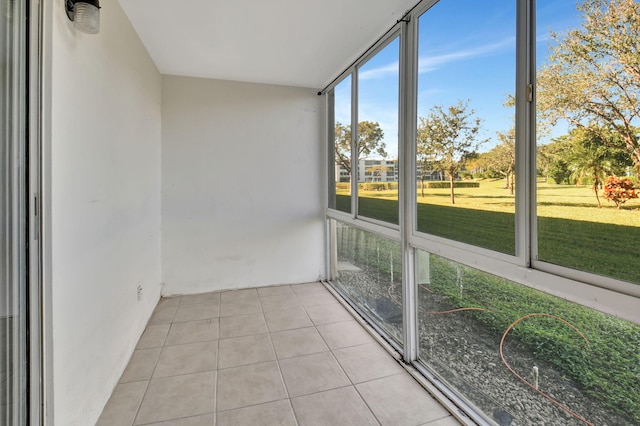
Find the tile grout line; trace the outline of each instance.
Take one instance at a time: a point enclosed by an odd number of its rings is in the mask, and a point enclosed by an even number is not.
[[[268,333],[271,346],[274,352],[275,360],[283,387],[286,393],[288,403],[294,418],[296,425],[300,425],[300,420],[299,422],[298,416],[293,406],[292,399],[285,381],[281,368],[280,364],[280,360],[274,346],[272,338],[272,332],[270,331],[265,316],[265,323],[267,326]],[[297,300],[297,296],[293,289],[291,291]],[[260,301],[261,305],[262,308],[262,301]],[[298,300],[299,304],[301,302]]]
[[[218,395],[219,371],[220,349],[221,323],[220,317],[222,306],[222,292],[220,292],[220,296],[217,301],[218,313],[217,321],[218,323],[218,338],[216,341],[216,361],[214,391],[213,400],[213,404],[214,424],[217,424]]]
[[[456,405],[438,389],[412,365],[405,363],[402,359],[402,355],[388,342],[352,307],[349,304],[326,280],[323,284],[327,289],[351,315],[374,339],[404,370],[414,380],[441,406],[455,419],[462,424],[469,424],[460,417],[460,408]]]
[[[330,356],[338,365],[342,373],[347,379],[349,384],[330,389],[321,390],[298,396],[295,398],[319,394],[339,389],[354,388],[357,394],[379,426],[381,422],[357,388],[358,385],[398,375],[407,374],[420,384],[422,389],[426,391],[431,397],[448,411],[448,415],[441,418],[431,420],[428,424],[442,420],[451,417],[458,420],[451,412],[445,404],[433,395],[427,387],[419,380],[415,376],[415,370],[409,366],[398,360],[396,351],[385,341],[380,341],[381,337],[351,308],[341,297],[337,297],[335,293],[325,284],[319,283],[332,297],[337,305],[342,307],[349,313],[350,319],[320,324],[316,324],[311,318],[307,309],[322,306],[334,305],[333,301],[329,303],[322,303],[318,305],[305,306],[300,298],[298,292],[294,291],[292,285],[287,285],[289,291],[274,295],[270,294],[261,297],[257,287],[255,291],[260,310],[259,312],[226,316],[228,317],[260,314],[268,335],[269,342],[280,377],[282,385],[285,391],[286,398],[249,405],[221,411],[224,412],[262,405],[287,400],[289,408],[297,425],[299,425],[300,421],[293,405],[292,399],[283,374],[280,364],[281,360],[288,359],[325,352],[329,352]],[[377,343],[385,353],[398,363],[404,371],[373,378],[362,382],[356,383],[350,378],[345,369],[336,356],[336,351],[372,344],[373,342]],[[169,327],[160,347],[160,351],[154,365],[150,376],[148,380],[137,380],[146,382],[141,400],[138,404],[133,418],[132,425],[135,425],[140,412],[141,407],[147,396],[151,382],[157,369],[162,354],[165,348],[169,347],[199,343],[216,341],[216,356],[214,384],[213,407],[213,412],[187,416],[168,420],[173,421],[182,419],[195,418],[201,415],[213,415],[215,424],[217,424],[219,411],[218,410],[218,383],[220,368],[220,345],[221,335],[221,322],[222,296],[226,291],[211,292],[220,294],[216,301],[218,309],[218,316],[206,319],[211,324],[213,320],[217,321],[218,329],[218,334],[217,339],[205,340],[199,340],[195,342],[181,343],[174,345],[167,345],[169,335],[174,329],[175,319],[177,315],[178,311],[181,307],[195,306],[209,302],[183,304],[185,299],[181,296],[176,309],[173,313],[172,317],[168,324]],[[276,352],[272,337],[273,333],[278,333],[312,327],[315,331],[327,348],[322,351],[281,359]],[[298,307],[289,307],[285,309],[275,309],[270,312],[293,310],[300,310],[312,324],[291,329],[271,331],[266,316],[266,312],[263,305],[263,299],[272,296],[282,296],[282,305],[287,305],[288,301],[292,294],[298,303]],[[349,321],[353,321],[373,338],[372,342],[349,345],[344,347],[331,348],[327,341],[318,328],[324,326]],[[201,373],[206,371],[187,373],[163,377],[164,378],[177,377]],[[233,368],[264,363],[265,361],[239,366],[229,367],[227,368]],[[258,335],[264,333],[251,334],[233,337],[246,337]],[[163,323],[156,323],[154,324],[146,323],[145,332],[150,325],[160,325]],[[201,320],[191,320],[189,321],[182,321],[178,323],[203,321]],[[307,291],[323,291],[322,287],[321,289],[310,289]],[[232,302],[242,302],[242,298]],[[119,380],[118,385],[122,384]],[[125,383],[134,383],[135,381]]]
[[[371,413],[380,426],[383,423],[378,418],[372,408],[356,386],[354,384],[354,389],[363,402]]]
[[[287,398],[290,402],[292,406],[290,393],[283,376],[280,364],[280,359],[278,356],[277,352],[275,351],[275,347],[273,343],[271,332],[269,330],[268,335],[269,337],[269,341],[274,352],[276,366],[277,366],[281,381],[282,384],[287,396]],[[297,418],[296,417],[296,422],[298,422]],[[295,410],[294,412],[294,417],[295,415]],[[266,323],[266,319],[265,317],[265,321]]]
[[[360,393],[356,386],[356,384],[347,373],[342,365],[335,356],[332,349],[324,337],[317,328],[319,325],[314,325],[316,331],[320,336],[323,340],[327,346],[332,357],[336,362],[340,369],[350,382],[350,386],[346,386],[353,388],[356,393],[361,400],[369,411],[378,424],[381,425],[381,423],[371,408],[368,403]]]
[[[220,339],[216,340],[216,362],[215,377],[213,401],[214,411],[214,425],[217,421],[218,396],[218,387],[219,371],[220,349]],[[219,321],[218,336],[220,337],[220,323]]]
[[[150,376],[146,384],[145,390],[136,410],[135,416],[133,417],[132,426],[136,424],[136,421],[140,412],[140,409],[144,401],[150,386],[151,382],[154,373],[163,350],[170,331],[172,327],[173,323],[173,319],[178,311],[177,307],[169,324],[169,329],[165,338],[160,348],[160,352],[156,360]],[[178,305],[178,307],[182,304],[182,298],[181,296]],[[145,327],[145,331],[149,324],[148,322]]]

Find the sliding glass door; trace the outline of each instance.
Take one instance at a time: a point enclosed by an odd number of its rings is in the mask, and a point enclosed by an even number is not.
[[[30,340],[29,300],[30,296],[29,251],[36,245],[30,242],[30,234],[33,230],[29,222],[31,169],[29,165],[30,151],[29,110],[30,106],[29,69],[29,36],[30,32],[29,5],[27,1],[8,0],[0,2],[0,209],[0,424],[20,425],[29,423],[29,388]]]

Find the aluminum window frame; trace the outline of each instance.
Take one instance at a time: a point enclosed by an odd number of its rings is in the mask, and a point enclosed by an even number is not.
[[[417,230],[417,200],[413,196],[414,202],[411,207],[415,213],[412,228],[411,238],[416,247],[423,249],[431,244],[439,245],[444,244],[476,254],[482,255],[516,265],[523,266],[528,264],[528,260],[530,231],[526,221],[530,195],[526,181],[522,179],[517,179],[517,189],[515,193],[515,209],[514,234],[515,254],[509,254],[463,242],[449,239]],[[526,7],[522,7],[523,0],[511,0],[516,2],[517,9],[516,14],[516,73],[514,81],[516,104],[515,118],[516,140],[516,170],[526,170],[518,161],[518,151],[525,152],[527,140],[526,135],[530,120],[525,120],[523,115],[519,113],[528,109],[526,98],[526,86],[529,82],[529,59],[526,52],[519,47],[527,41],[527,35],[522,33],[529,28],[522,24],[527,20]],[[417,26],[418,19],[437,3],[444,0],[430,0],[415,9],[411,16],[412,25]],[[411,165],[414,172],[413,181],[417,181],[417,162],[415,156],[417,149],[417,138],[414,134],[410,141],[414,154]],[[417,114],[417,74],[415,86],[407,96],[415,99],[414,103],[416,110],[414,114]],[[419,27],[414,30],[416,43],[419,36]],[[414,56],[417,64],[417,49]],[[417,129],[417,116],[414,125]]]
[[[421,250],[543,292],[640,325],[640,285],[613,278],[537,260],[538,247],[536,165],[536,0],[516,0],[516,54],[515,91],[516,169],[521,171],[516,183],[515,216],[515,254],[509,254],[417,231],[416,167],[418,26],[418,18],[441,0],[422,0],[414,7],[324,90],[326,102],[332,102],[331,91],[347,77],[351,75],[352,177],[351,194],[352,210],[350,214],[327,207],[325,217],[328,224],[332,220],[400,242],[402,251],[403,347],[398,349],[391,338],[385,337],[402,355],[405,362],[413,365],[428,379],[438,386],[437,379],[418,361],[416,251]],[[358,69],[396,38],[400,41],[399,67],[398,204],[399,221],[397,225],[358,215],[358,179],[354,177],[353,170],[357,170]],[[463,399],[443,392],[469,412],[474,421],[481,423],[487,420]],[[327,265],[328,277],[332,278],[332,243],[331,226],[327,225]],[[333,150],[333,130],[329,125],[326,141]],[[335,185],[335,180],[330,172],[328,186]],[[374,323],[360,310],[355,308],[368,322]],[[384,331],[375,326],[384,338]],[[326,112],[334,107],[327,105]],[[329,160],[327,167],[334,166]]]
[[[402,22],[398,22],[388,33],[374,44],[358,61],[354,66],[352,77],[352,153],[351,157],[352,169],[352,212],[354,218],[374,225],[387,226],[393,229],[400,231],[400,223],[394,224],[365,216],[359,214],[358,182],[359,172],[358,164],[359,162],[357,144],[358,137],[359,109],[360,94],[359,73],[360,69],[379,53],[397,39],[399,43],[398,52],[399,73],[398,80],[398,126],[399,130],[398,139],[398,156],[400,159],[400,152],[402,144],[400,130],[402,128],[403,118],[401,115],[401,109],[403,91],[402,90],[402,73],[403,39]],[[401,198],[401,190],[399,181],[398,196],[398,213],[400,222]],[[399,176],[403,173],[402,170],[404,168],[399,160],[397,167]],[[353,178],[353,170],[357,171],[355,181]]]
[[[335,88],[351,75],[351,213],[346,213],[326,205],[326,234],[328,245],[326,261],[327,265],[327,275],[331,280],[335,275],[335,267],[331,265],[336,248],[332,239],[336,236],[329,220],[334,220],[363,231],[372,233],[401,244],[403,264],[402,274],[404,299],[407,278],[413,274],[407,274],[405,242],[401,232],[403,220],[403,191],[405,168],[401,164],[406,145],[403,140],[403,123],[405,123],[403,103],[403,73],[406,69],[402,58],[405,51],[405,29],[402,21],[399,21],[379,39],[348,68],[344,71],[324,90],[327,114],[326,127],[328,135],[325,139],[328,145],[326,152],[330,154],[327,163],[329,187],[335,186],[335,172],[330,172],[335,163],[335,158],[330,152],[334,145],[333,126],[335,126]],[[398,82],[398,178],[398,225],[359,214],[358,185],[358,159],[357,140],[358,136],[359,70],[381,51],[397,39],[399,43],[398,52],[399,73]],[[407,342],[413,342],[409,347],[414,348],[417,338],[407,339],[407,323],[412,321],[403,309],[403,341],[401,346],[365,312],[356,305],[336,286],[332,286],[349,304],[362,317],[396,350],[409,362],[415,358],[415,354],[406,351]],[[415,327],[410,327],[411,332],[416,334]],[[326,199],[328,204],[329,195]],[[328,189],[330,195],[332,190]]]
[[[640,324],[640,310],[629,307],[634,303],[626,303],[624,296],[640,299],[640,285],[601,275],[536,260],[538,235],[537,228],[536,177],[536,72],[535,50],[536,42],[536,0],[515,0],[517,8],[516,43],[516,168],[524,171],[525,179],[516,179],[516,255],[511,255],[480,247],[423,233],[413,232],[411,236],[411,244],[416,248],[430,252],[455,261],[565,299]],[[427,11],[435,2],[429,1],[423,6],[412,11],[412,21]],[[409,97],[416,96],[414,92],[405,95]]]
[[[416,200],[412,197],[416,176],[414,155],[416,142],[415,127],[417,103],[417,19],[436,4],[437,0],[423,0],[346,70],[329,87],[330,91],[348,75],[352,75],[352,130],[352,164],[356,162],[355,146],[358,100],[358,69],[394,39],[400,37],[400,68],[399,137],[398,141],[399,159],[399,225],[392,224],[358,215],[357,206],[358,186],[352,184],[352,213],[346,216],[332,209],[327,208],[327,216],[386,236],[396,235],[402,239],[406,251],[421,249],[478,269],[507,278],[513,281],[620,317],[640,324],[640,312],[620,309],[618,294],[634,298],[636,302],[640,295],[640,285],[597,274],[537,260],[537,224],[535,163],[536,159],[536,63],[535,59],[536,31],[536,0],[516,0],[516,112],[516,167],[525,178],[517,179],[515,222],[515,255],[498,252],[493,250],[420,232],[416,228]],[[412,255],[403,257],[409,266],[406,272],[411,271]],[[389,227],[393,232],[380,230]],[[411,296],[406,302],[411,303]],[[577,290],[569,292],[568,288]]]

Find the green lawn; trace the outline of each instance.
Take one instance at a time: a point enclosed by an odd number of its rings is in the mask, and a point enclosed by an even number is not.
[[[509,341],[516,342],[517,348],[550,365],[564,376],[569,377],[587,394],[627,420],[619,424],[635,424],[640,421],[640,395],[636,391],[640,383],[640,327],[636,325],[492,275],[431,255],[429,264],[430,282],[427,287],[421,287],[427,298],[438,293],[453,308],[482,308],[467,314],[469,320],[477,321],[498,340],[510,324],[528,314],[545,313],[559,316],[579,329],[589,341],[588,346],[570,327],[554,319],[533,317],[521,323],[510,334]],[[550,216],[540,216],[540,234],[548,250],[542,253],[562,264],[640,283],[635,257],[630,251],[638,237],[638,225],[630,226],[640,213],[637,202],[620,211],[610,207],[601,209],[589,206],[590,189],[565,186],[541,186],[540,199],[545,200],[547,190],[557,200],[539,208]],[[492,181],[494,196],[480,197],[480,191],[461,196],[455,206],[444,203],[418,203],[418,213],[424,230],[432,227],[442,235],[450,235],[467,242],[513,250],[513,242],[505,242],[507,233],[513,234],[513,204],[506,203],[499,184]],[[386,255],[382,260],[379,252],[388,252],[393,245],[385,238],[346,226],[338,229],[338,248],[341,256],[366,271],[389,274],[390,268]],[[375,197],[361,197],[360,212],[384,220],[397,219],[397,203],[391,198],[394,194],[375,194]],[[571,407],[572,395],[561,393],[553,397]],[[422,326],[428,326],[429,315],[422,313],[420,319]],[[425,194],[425,200],[447,198],[436,194]],[[394,254],[394,263],[400,264],[399,252]],[[482,192],[491,195],[491,190],[485,187]],[[561,216],[577,217],[578,221]],[[502,210],[496,206],[502,202]]]
[[[631,425],[640,423],[640,395],[638,391],[640,384],[640,326],[613,317],[558,298],[467,267],[462,267],[432,254],[430,258],[431,281],[429,291],[445,296],[452,307],[484,309],[468,315],[481,323],[497,337],[501,336],[511,323],[529,314],[539,312],[558,315],[581,331],[589,342],[587,346],[573,329],[556,320],[548,318],[531,318],[515,327],[510,337],[524,344],[528,352],[552,365],[581,385],[587,394],[618,414],[629,418]],[[564,403],[571,402],[571,396],[562,394],[554,396]],[[421,318],[428,323],[429,318]]]
[[[539,181],[537,196],[539,247],[539,259],[544,261],[617,278],[640,284],[640,269],[636,267],[637,256],[634,250],[640,237],[640,200],[630,200],[619,211],[612,203],[602,200],[603,208],[598,209],[593,191],[588,186],[551,185]],[[483,180],[478,188],[456,188],[456,205],[450,205],[449,189],[426,189],[424,198],[418,193],[417,218],[419,231],[511,254],[515,251],[514,198],[504,186],[504,180]],[[397,191],[361,191],[359,202],[359,215],[398,224]],[[348,210],[350,196],[337,195],[337,209]]]

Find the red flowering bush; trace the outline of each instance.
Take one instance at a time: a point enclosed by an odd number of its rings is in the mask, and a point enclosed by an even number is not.
[[[630,179],[622,179],[615,176],[609,176],[604,186],[604,192],[603,197],[606,199],[615,203],[618,209],[624,203],[628,200],[634,198],[638,198],[638,193],[637,193],[633,183]]]

